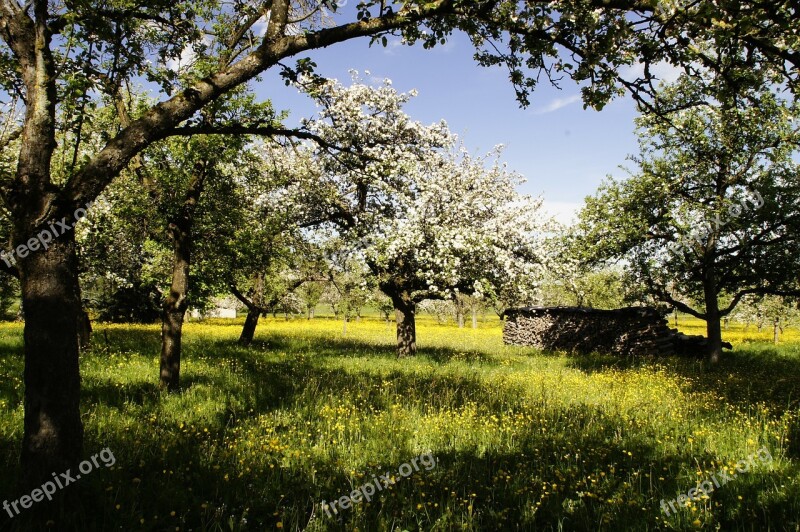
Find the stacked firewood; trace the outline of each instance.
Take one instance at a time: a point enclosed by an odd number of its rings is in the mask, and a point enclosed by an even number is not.
[[[633,307],[611,310],[565,307],[531,307],[507,310],[505,314],[506,320],[503,333],[504,343],[511,345],[530,346],[549,351],[564,351],[585,354],[595,352],[637,356],[648,355],[659,356],[676,354],[701,357],[705,353],[706,339],[701,336],[687,336],[669,327],[664,312],[648,307]]]

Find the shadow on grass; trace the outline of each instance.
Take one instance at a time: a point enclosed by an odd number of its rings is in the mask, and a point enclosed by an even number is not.
[[[666,366],[669,371],[686,379],[687,391],[691,393],[702,393],[712,391],[722,397],[725,402],[738,407],[745,411],[761,403],[767,405],[773,412],[782,413],[800,408],[800,358],[797,354],[797,346],[785,346],[783,350],[767,345],[750,344],[738,347],[735,351],[727,353],[718,365],[710,366],[706,360],[683,357],[635,358],[631,357],[617,357],[595,354],[587,356],[569,355],[569,366],[588,373],[605,371],[634,369],[659,364]],[[800,457],[800,427],[796,422],[788,435],[787,455],[794,458]]]
[[[716,366],[710,366],[706,360],[683,357],[652,357],[646,358],[618,357],[596,354],[585,356],[569,355],[569,366],[588,373],[606,371],[610,369],[619,370],[633,369],[661,364],[677,375],[690,378],[696,391],[707,391],[711,389],[723,395],[728,402],[739,405],[751,405],[758,402],[763,402],[777,409],[797,408],[800,403],[800,357],[771,347],[757,346],[746,346],[725,354],[724,358]]]
[[[664,528],[658,500],[684,493],[697,483],[677,476],[677,471],[693,469],[694,460],[705,461],[711,457],[700,455],[665,455],[641,441],[620,442],[614,436],[625,421],[581,404],[561,413],[578,427],[593,426],[591,431],[574,428],[562,433],[533,423],[521,432],[514,451],[431,448],[437,467],[420,469],[403,479],[397,469],[421,453],[407,442],[394,449],[395,461],[381,460],[355,476],[335,460],[318,457],[312,464],[314,476],[309,476],[308,468],[282,463],[276,468],[208,459],[208,441],[180,435],[177,440],[156,431],[145,441],[134,442],[119,434],[108,445],[114,449],[121,468],[96,472],[85,484],[85,497],[55,523],[54,530],[173,530],[177,528],[200,530],[273,530],[280,526],[284,530],[575,530],[652,530]],[[788,530],[798,526],[799,501],[790,494],[764,496],[779,479],[772,473],[758,469],[715,491],[711,500],[720,505],[713,515],[722,530],[750,530],[744,523],[758,523],[761,529]],[[370,502],[364,501],[328,517],[321,507],[322,501],[334,501],[388,472],[398,478],[397,483],[378,492]],[[40,524],[27,513],[0,530],[38,530]],[[695,514],[685,509],[671,528],[690,530]],[[141,454],[155,452],[145,465],[126,458]]]
[[[289,354],[307,354],[331,358],[364,357],[396,360],[397,356],[396,346],[388,343],[377,343],[345,337],[305,337],[301,340],[293,336],[267,331],[247,348],[240,347],[234,340],[215,340],[210,343],[225,350],[238,349],[259,352],[283,352]],[[446,347],[422,346],[417,349],[416,359],[428,359],[438,364],[456,361],[471,363],[475,362],[487,365],[497,365],[498,363],[491,355],[475,350],[465,351]]]
[[[119,468],[97,471],[85,479],[82,498],[58,517],[54,530],[273,530],[280,523],[284,530],[453,530],[649,530],[663,528],[658,500],[684,493],[695,485],[678,472],[694,471],[696,461],[707,462],[714,457],[702,453],[665,455],[647,443],[647,435],[629,434],[621,442],[620,431],[626,420],[588,405],[575,405],[552,412],[521,430],[512,450],[432,448],[439,461],[435,470],[417,472],[372,500],[328,519],[318,504],[341,497],[377,475],[393,471],[419,454],[410,439],[393,439],[395,463],[380,462],[355,479],[336,456],[316,455],[297,466],[298,458],[285,451],[269,466],[244,460],[223,446],[232,428],[256,421],[262,414],[304,409],[313,413],[319,398],[331,396],[353,404],[357,398],[377,411],[388,409],[398,398],[433,411],[457,408],[471,401],[487,412],[511,412],[525,400],[509,391],[501,395],[474,375],[416,373],[398,368],[392,345],[379,346],[350,339],[297,339],[273,333],[250,349],[239,348],[232,340],[187,342],[182,396],[206,388],[232,405],[209,422],[208,431],[188,432],[161,418],[168,399],[156,389],[157,367],[153,367],[152,380],[114,383],[113,379],[87,378],[84,384],[84,405],[101,404],[119,409],[143,427],[133,435],[110,427],[101,433],[87,431],[87,455],[108,446],[117,457]],[[753,529],[746,523],[758,523],[762,529],[795,529],[800,513],[800,494],[774,490],[783,480],[775,473],[755,471],[714,493],[716,523],[724,530]],[[762,365],[768,353],[738,354],[711,371],[685,359],[666,360],[673,372],[698,378],[697,389],[717,381],[726,397],[738,397],[730,385],[743,386],[753,379],[753,373],[737,374],[759,364],[758,380],[775,370],[781,378],[796,379],[799,371],[779,363]],[[151,331],[109,331],[109,350],[150,361],[156,344]],[[583,371],[625,370],[654,362],[594,356],[569,358],[569,364]],[[0,530],[38,530],[41,524],[34,510],[11,521],[0,520]],[[465,354],[448,348],[422,348],[419,355],[439,364],[465,359]],[[328,365],[348,356],[375,360],[350,370]],[[85,356],[91,364],[102,365],[107,352],[99,345]],[[489,356],[476,351],[466,360],[495,365]],[[692,514],[685,511],[675,528],[691,529]],[[274,425],[279,436],[290,427],[279,415]],[[0,497],[14,499],[20,496],[4,485]],[[200,355],[210,362],[211,372],[200,371]],[[2,379],[0,393],[11,393],[12,384]],[[779,382],[774,391],[787,392]],[[7,462],[10,447],[2,447]]]

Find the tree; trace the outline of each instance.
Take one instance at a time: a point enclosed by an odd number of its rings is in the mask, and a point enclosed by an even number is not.
[[[160,366],[160,385],[171,391],[179,389],[182,345],[182,329],[186,312],[193,298],[196,305],[201,302],[203,294],[207,297],[224,288],[228,273],[214,265],[221,263],[220,257],[226,250],[220,243],[231,241],[223,235],[235,232],[234,224],[239,220],[231,206],[231,198],[242,193],[236,190],[238,183],[258,178],[258,159],[247,145],[249,139],[245,136],[229,137],[209,136],[171,139],[150,148],[145,155],[147,165],[152,176],[151,196],[158,201],[172,254],[171,281],[164,298],[162,318],[162,344]],[[203,123],[207,123],[221,116],[247,114],[266,116],[272,115],[269,104],[254,106],[249,97],[233,91],[204,110]],[[209,234],[202,238],[204,224]]]
[[[37,486],[54,471],[63,471],[81,461],[83,434],[79,406],[80,384],[77,337],[81,307],[74,233],[67,229],[46,249],[28,253],[27,245],[51,223],[72,219],[93,200],[147,147],[170,136],[212,133],[287,133],[262,123],[259,117],[239,117],[235,122],[208,124],[193,120],[205,106],[269,69],[281,65],[287,79],[314,66],[302,58],[295,69],[285,66],[285,59],[362,36],[387,43],[388,34],[397,33],[409,44],[437,45],[457,29],[469,34],[478,51],[475,58],[483,65],[506,63],[519,100],[525,103],[541,72],[552,80],[559,70],[584,83],[584,100],[599,108],[623,87],[636,87],[614,75],[618,67],[641,57],[647,63],[667,59],[690,64],[694,59],[686,35],[707,38],[749,22],[749,30],[741,33],[743,44],[793,81],[797,64],[792,7],[760,3],[704,0],[684,9],[655,9],[650,2],[618,0],[519,3],[508,0],[363,1],[356,8],[356,19],[339,23],[328,11],[337,9],[332,1],[278,0],[258,4],[235,0],[200,2],[185,0],[100,5],[86,1],[62,3],[32,0],[23,4],[10,0],[0,6],[1,70],[0,89],[24,103],[24,112],[2,140],[1,147],[14,146],[16,163],[2,178],[2,196],[12,218],[11,248],[21,251],[18,262],[2,269],[20,277],[25,315],[25,421],[21,455],[26,488]],[[97,150],[84,151],[82,145],[85,110],[103,99],[114,104],[122,120],[126,105],[123,88],[141,78],[161,89],[162,100],[146,109],[107,138]],[[219,59],[205,78],[181,80],[172,64],[199,52]],[[53,173],[56,130],[68,131],[70,149],[80,156],[57,181]],[[718,12],[716,25],[708,21]],[[69,117],[61,125],[56,116]],[[568,60],[558,58],[567,49]],[[263,36],[255,27],[264,25]]]
[[[338,295],[338,310],[343,313],[344,330],[346,334],[348,321],[353,317],[360,321],[362,310],[369,300],[374,286],[374,280],[362,262],[355,257],[345,255],[335,262],[332,266],[330,280],[331,284]]]
[[[420,302],[417,306],[417,311],[426,313],[436,318],[438,324],[444,324],[454,317],[455,313],[454,305],[452,301],[444,300],[428,299]],[[394,306],[392,303],[390,313],[394,313]],[[388,300],[391,304],[391,299]]]
[[[416,350],[415,306],[425,299],[451,299],[457,295],[481,295],[522,277],[535,276],[537,256],[535,234],[541,230],[537,213],[540,202],[518,194],[514,188],[523,181],[500,161],[500,147],[484,157],[472,157],[442,123],[427,127],[411,121],[401,108],[413,94],[398,94],[387,79],[382,87],[372,88],[357,81],[348,88],[334,81],[315,85],[313,94],[323,104],[320,118],[308,123],[308,128],[331,144],[351,148],[350,153],[331,155],[325,151],[319,152],[323,186],[329,190],[329,199],[321,207],[340,230],[343,238],[362,254],[380,289],[392,300],[395,309],[399,357],[413,355]]]
[[[764,89],[746,91],[745,96],[714,90],[715,99],[703,97],[709,85],[685,78],[676,85],[664,88],[662,99],[674,108],[687,107],[687,102],[705,102],[670,114],[668,120],[658,115],[646,115],[638,120],[641,149],[637,173],[625,182],[607,181],[596,196],[588,199],[580,217],[579,234],[589,262],[624,259],[636,278],[645,284],[654,297],[707,322],[710,362],[718,362],[721,352],[720,319],[730,314],[742,298],[749,295],[793,295],[798,293],[797,260],[800,255],[800,186],[796,177],[800,168],[795,159],[798,147],[797,106]],[[727,293],[730,303],[720,308],[719,297]],[[700,306],[692,306],[691,301],[700,301]]]
[[[391,316],[394,312],[394,307],[390,298],[385,295],[380,290],[376,289],[373,294],[372,299],[378,311],[385,321],[388,328]]]
[[[755,323],[759,332],[766,323],[771,324],[773,328],[773,341],[777,344],[785,326],[796,324],[800,316],[797,299],[778,296],[768,296],[747,296],[742,299],[732,314],[737,320],[743,322],[746,330],[751,323]]]
[[[325,287],[322,282],[308,282],[301,286],[297,291],[297,293],[300,298],[308,320],[315,318],[315,311],[321,300]]]
[[[558,271],[548,270],[541,285],[538,298],[543,306],[571,306],[602,309],[614,309],[622,307],[631,302],[626,292],[625,275],[617,269],[611,268],[594,269],[579,267],[572,276],[560,275]]]
[[[554,234],[546,240],[547,258],[547,267],[541,283],[536,292],[537,304],[547,306],[573,306],[606,309],[619,308],[636,300],[636,296],[631,289],[636,286],[628,281],[622,268],[594,268],[581,261],[580,246],[569,229],[556,223]]]
[[[238,343],[245,346],[252,344],[260,316],[271,311],[276,314],[283,301],[287,303],[295,297],[294,292],[308,282],[326,281],[322,252],[309,237],[308,229],[319,223],[312,215],[308,205],[319,203],[312,187],[305,188],[306,183],[313,184],[315,167],[308,150],[297,149],[291,143],[284,145],[269,141],[259,144],[255,150],[258,162],[253,178],[238,181],[237,206],[228,209],[236,212],[236,225],[232,237],[222,252],[217,254],[216,261],[226,273],[225,278],[229,289],[249,311]]]
[[[19,284],[16,278],[9,276],[2,276],[0,279],[0,320],[5,320],[13,318],[14,314],[12,311],[13,306],[19,299]]]

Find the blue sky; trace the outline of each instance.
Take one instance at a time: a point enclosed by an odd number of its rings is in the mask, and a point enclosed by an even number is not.
[[[462,136],[468,148],[485,153],[497,144],[505,144],[504,158],[511,168],[524,175],[528,181],[521,190],[526,193],[543,196],[547,210],[566,222],[586,196],[592,194],[606,175],[625,176],[618,166],[626,164],[626,156],[638,152],[633,120],[637,114],[632,100],[626,97],[613,101],[600,112],[583,108],[577,85],[569,79],[562,81],[562,91],[543,84],[533,94],[530,107],[524,110],[519,107],[505,71],[499,68],[488,69],[477,65],[472,57],[472,47],[464,35],[455,35],[447,45],[430,50],[391,43],[386,49],[377,44],[369,47],[369,40],[351,41],[308,54],[317,64],[319,74],[349,83],[349,70],[368,71],[377,84],[382,78],[390,78],[398,90],[405,91],[415,88],[420,94],[407,105],[407,111],[415,119],[428,124],[445,118],[452,130]],[[260,96],[271,99],[277,109],[288,109],[291,113],[289,124],[314,113],[313,103],[293,88],[287,88],[274,68],[255,87]]]

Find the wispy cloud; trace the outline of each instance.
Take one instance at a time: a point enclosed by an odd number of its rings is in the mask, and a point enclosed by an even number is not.
[[[545,114],[553,112],[578,102],[582,100],[580,95],[574,95],[567,97],[563,98],[559,98],[552,100],[549,104],[542,108],[534,111],[534,114]]]
[[[383,53],[387,55],[396,55],[399,49],[404,46],[403,40],[399,38],[390,38],[386,47],[383,47]],[[383,46],[379,43],[377,43],[372,46]]]
[[[666,62],[660,62],[650,66],[650,73],[659,80],[669,83],[676,81],[683,71],[683,69]],[[620,73],[623,78],[629,81],[633,81],[644,76],[644,64],[637,62],[630,66],[621,69]]]
[[[182,51],[179,58],[172,58],[167,60],[166,65],[167,69],[177,73],[182,71],[182,70],[191,66],[194,62],[196,58],[196,54],[192,45],[193,44],[188,44]]]
[[[568,226],[574,224],[576,220],[577,214],[583,206],[583,203],[573,202],[561,202],[544,200],[542,207],[543,211],[552,216],[559,222]]]

